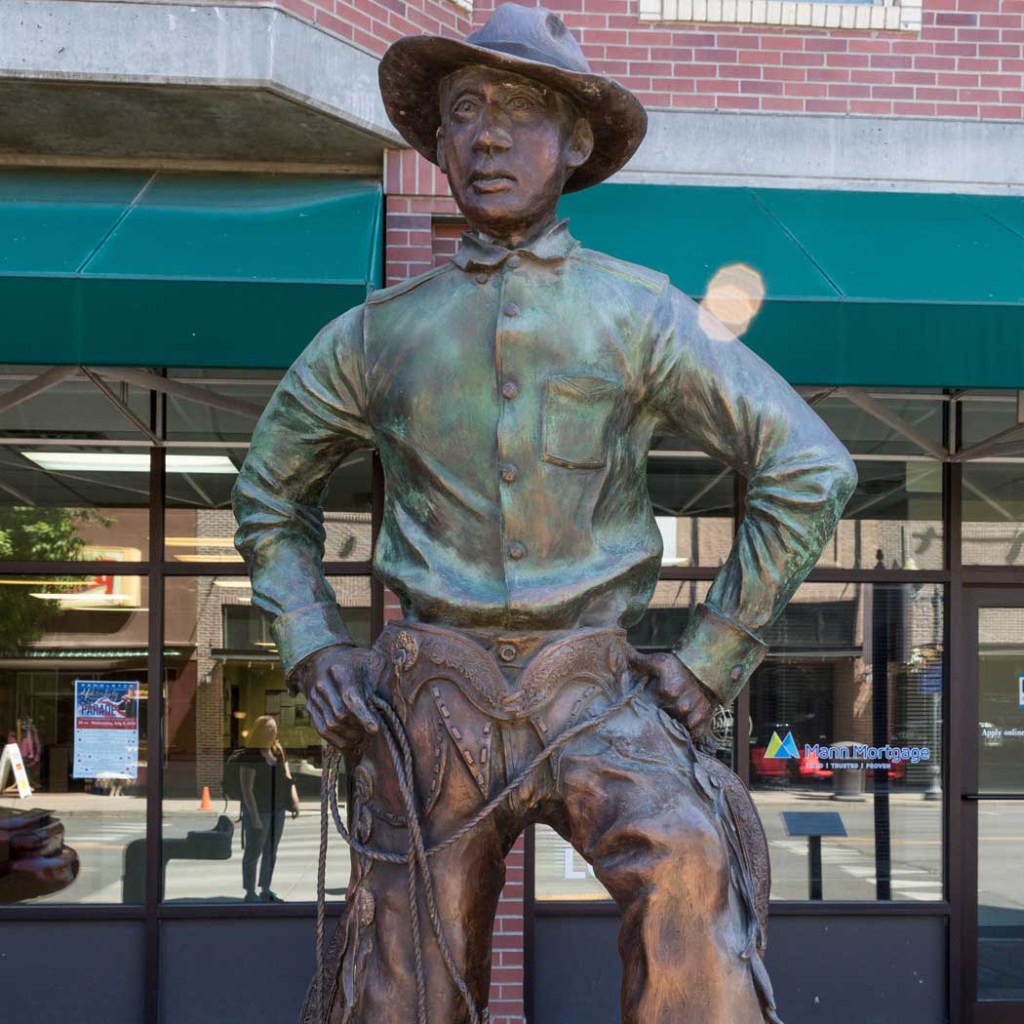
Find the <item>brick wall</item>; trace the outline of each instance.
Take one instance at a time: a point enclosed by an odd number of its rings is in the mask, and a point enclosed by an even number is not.
[[[387,46],[401,36],[412,34],[430,34],[462,37],[471,30],[469,15],[464,8],[448,0],[415,0],[411,3],[404,0],[279,0],[280,6],[373,53],[382,53]]]
[[[792,29],[700,24],[645,24],[638,21],[636,3],[619,0],[547,0],[577,33],[594,68],[612,76],[636,92],[648,106],[666,108],[999,119],[1020,119],[1024,114],[1024,2],[1020,0],[925,0],[921,34]],[[479,23],[495,4],[493,0],[478,0],[473,19]]]
[[[1018,120],[1024,117],[1024,0],[925,0],[922,33],[763,28],[738,25],[641,23],[637,14],[637,0],[546,0],[546,6],[561,13],[580,38],[594,69],[611,75],[635,91],[647,105],[660,108]],[[377,54],[402,33],[431,33],[461,36],[470,30],[470,16],[449,0],[316,0],[281,0],[282,6]],[[495,0],[476,0],[471,24],[480,25],[494,8]]]

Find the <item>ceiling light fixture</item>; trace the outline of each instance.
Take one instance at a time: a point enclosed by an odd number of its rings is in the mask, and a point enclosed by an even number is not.
[[[45,470],[56,472],[107,472],[140,473],[148,472],[150,467],[149,453],[119,453],[84,451],[62,452],[40,451],[20,451],[21,455]],[[237,469],[227,456],[185,455],[167,454],[166,459],[166,472],[195,475],[200,474],[237,475]]]

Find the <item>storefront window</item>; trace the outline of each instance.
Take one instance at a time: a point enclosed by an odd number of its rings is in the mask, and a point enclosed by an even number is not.
[[[167,452],[167,501],[165,550],[168,561],[191,563],[241,563],[241,556],[235,551],[233,539],[236,525],[231,503],[231,492],[248,449],[241,447],[176,449]],[[324,504],[325,560],[329,562],[368,562],[372,554],[371,520],[372,454],[367,451],[354,454],[337,470],[330,482]]]
[[[857,568],[941,569],[943,565],[943,466],[934,454],[944,449],[944,403],[940,396],[928,394],[887,397],[856,391],[853,399],[842,394],[823,399],[814,407],[852,454],[858,471],[858,485],[845,510],[839,526],[817,564],[823,568]],[[931,445],[930,455],[921,445]]]
[[[248,442],[258,417],[258,411],[264,407],[280,380],[281,372],[266,370],[248,370],[174,369],[167,372],[171,389],[166,398],[166,432],[168,442]]]
[[[147,557],[150,453],[146,448],[107,446],[100,448],[83,446],[70,441],[43,446],[29,442],[0,445],[0,561],[141,561]]]
[[[690,450],[685,442],[677,438],[660,438],[655,440],[648,460],[647,471],[649,493],[663,542],[662,565],[666,568],[719,566],[728,555],[734,530],[735,476],[728,468],[698,452]]]
[[[0,770],[0,830],[4,831],[0,903],[141,903],[144,897],[145,801],[148,755],[146,740],[148,592],[145,579],[134,576],[19,576],[0,573],[0,737],[5,745]],[[139,871],[133,886],[127,874],[133,864]]]
[[[750,786],[768,837],[772,863],[773,899],[808,899],[812,836],[822,835],[823,897],[832,900],[938,900],[942,898],[942,796],[943,590],[936,584],[805,584],[769,632],[770,654],[751,681]]]
[[[1024,459],[1011,461],[990,461],[966,462],[962,468],[963,514],[962,539],[962,557],[965,565],[1024,566]]]
[[[168,863],[163,888],[165,900],[240,902],[248,889],[272,891],[287,902],[315,900],[319,840],[320,786],[324,748],[301,699],[288,692],[269,628],[270,618],[252,605],[250,583],[244,575],[171,579],[166,586],[166,643],[179,657],[166,660],[165,706],[164,843],[173,858]],[[245,750],[241,763],[273,745],[266,732],[270,719],[296,787],[297,804],[292,803],[290,790],[255,760],[252,797],[257,803],[267,797],[271,804],[259,808],[262,830],[256,830],[241,790],[245,783],[233,753]],[[368,644],[370,636],[370,580],[363,575],[330,578],[349,630],[357,643]],[[348,851],[338,836],[329,848],[328,895],[342,897],[348,878]],[[344,804],[345,779],[339,793]]]

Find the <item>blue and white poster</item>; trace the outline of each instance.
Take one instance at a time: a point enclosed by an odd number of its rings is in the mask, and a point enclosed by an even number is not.
[[[135,682],[113,682],[78,679],[75,683],[73,777],[94,779],[117,778],[137,779],[138,774],[139,748],[139,684]]]

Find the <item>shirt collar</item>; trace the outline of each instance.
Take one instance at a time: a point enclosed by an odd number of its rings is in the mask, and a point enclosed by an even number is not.
[[[472,231],[463,233],[459,249],[450,259],[463,270],[495,269],[501,266],[514,252],[527,254],[537,260],[548,262],[565,260],[579,244],[569,233],[567,218],[555,222],[530,243],[524,244],[513,250]]]

